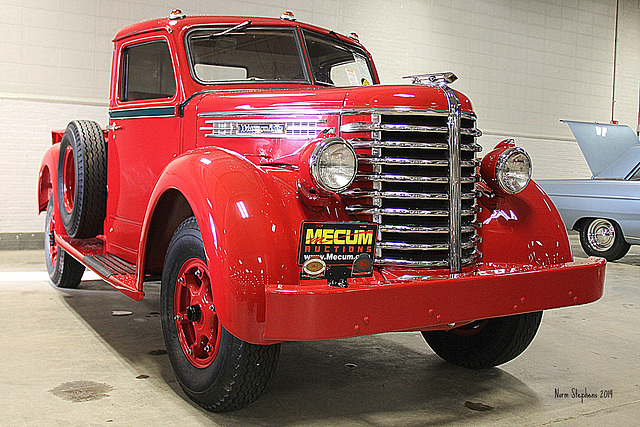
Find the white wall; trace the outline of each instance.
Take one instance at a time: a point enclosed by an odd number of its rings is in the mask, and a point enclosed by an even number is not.
[[[36,175],[41,156],[50,144],[50,129],[64,128],[71,119],[87,118],[106,125],[112,37],[119,28],[137,21],[165,16],[176,6],[189,14],[205,14],[279,16],[286,8],[294,11],[298,19],[346,33],[356,32],[375,58],[383,83],[398,83],[405,74],[453,70],[461,78],[453,86],[469,95],[479,117],[478,125],[486,134],[480,141],[487,149],[505,137],[512,136],[533,155],[535,177],[589,177],[588,168],[562,119],[608,122],[611,117],[615,0],[576,1],[572,0],[400,0],[396,1],[374,0],[277,0],[266,5],[260,0],[203,1],[105,0],[0,0],[0,24],[4,30],[0,45],[0,234],[41,232],[43,219],[36,215]],[[617,72],[615,119],[636,129],[637,123],[640,74],[640,13],[637,0],[621,0]]]

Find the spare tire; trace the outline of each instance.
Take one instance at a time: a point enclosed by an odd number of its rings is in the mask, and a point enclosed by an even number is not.
[[[70,237],[82,239],[94,237],[102,233],[106,211],[107,189],[106,176],[107,144],[102,130],[98,124],[92,121],[80,120],[69,123],[61,141],[58,174],[58,198],[60,217],[67,233]]]

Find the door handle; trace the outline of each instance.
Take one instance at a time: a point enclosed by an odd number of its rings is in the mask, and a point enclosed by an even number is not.
[[[109,130],[115,131],[121,129],[122,129],[122,127],[118,125],[112,124],[114,125],[110,125],[106,126],[106,129]]]

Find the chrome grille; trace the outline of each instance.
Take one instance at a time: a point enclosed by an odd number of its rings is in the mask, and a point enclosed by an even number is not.
[[[477,231],[481,224],[476,220],[478,211],[476,181],[478,161],[475,154],[482,149],[475,141],[482,133],[475,128],[475,115],[458,111],[457,98],[450,101],[450,111],[409,111],[385,110],[367,111],[372,120],[344,124],[341,128],[344,137],[352,143],[359,156],[359,173],[353,186],[342,194],[348,212],[357,215],[359,219],[373,221],[379,224],[376,264],[412,267],[449,268],[453,273],[477,260],[480,254],[476,247],[480,240]],[[364,134],[370,134],[369,138],[349,136]],[[359,114],[355,110],[349,114]]]

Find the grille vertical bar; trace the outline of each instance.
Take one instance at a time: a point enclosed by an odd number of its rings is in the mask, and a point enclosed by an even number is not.
[[[446,85],[440,85],[441,89],[445,92],[449,106],[448,127],[449,161],[449,212],[450,234],[449,259],[449,267],[451,273],[461,272],[461,224],[462,220],[461,213],[462,206],[461,197],[461,169],[460,164],[461,160],[460,139],[460,125],[461,113],[459,100],[455,92]]]

